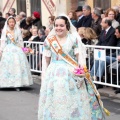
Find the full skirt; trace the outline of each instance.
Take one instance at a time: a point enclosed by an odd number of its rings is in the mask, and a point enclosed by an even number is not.
[[[25,53],[23,52],[21,48],[11,43],[12,44],[9,44],[5,47],[3,52],[2,55],[0,63],[0,88],[16,87],[20,87],[32,85],[33,83],[32,76],[30,71],[30,67],[27,60]]]
[[[38,120],[104,120],[104,114],[102,109],[99,104],[97,99],[93,91],[93,90],[87,81],[86,82],[83,80],[80,85],[79,87],[76,82],[76,81],[73,76],[69,69],[69,65],[63,61],[57,61],[59,62],[54,62],[49,65],[47,69],[45,77],[42,81],[42,84],[40,92],[39,105],[38,116]]]

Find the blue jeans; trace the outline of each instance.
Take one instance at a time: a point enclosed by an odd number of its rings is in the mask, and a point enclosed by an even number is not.
[[[105,61],[96,60],[92,68],[90,74],[91,72],[91,76],[93,76],[100,77],[100,79],[103,75],[105,70]],[[110,63],[111,60],[112,62],[112,63],[116,61],[116,58],[114,57],[106,56],[106,64],[109,65]],[[95,71],[94,69],[95,66]]]

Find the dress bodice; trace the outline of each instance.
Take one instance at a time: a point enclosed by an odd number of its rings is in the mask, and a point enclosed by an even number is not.
[[[62,49],[64,52],[64,53],[68,54],[75,60],[76,60],[76,56],[75,56],[78,50],[78,44],[76,43],[78,43],[76,38],[75,38],[69,34],[68,33],[67,39],[65,43],[61,45]],[[51,61],[59,61],[60,60],[61,62],[62,58],[60,58],[60,56],[55,53],[55,52],[50,45],[47,39],[46,39],[44,43],[45,52],[45,56],[50,57],[51,57]]]

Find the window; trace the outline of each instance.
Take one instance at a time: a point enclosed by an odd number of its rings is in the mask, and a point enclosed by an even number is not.
[[[31,13],[33,13],[33,11],[37,11],[41,13],[41,0],[33,0],[29,1],[31,2]]]
[[[107,9],[111,7],[111,0],[94,0],[94,7],[101,7],[103,9]]]
[[[85,5],[85,0],[78,0],[78,6],[82,6]]]
[[[22,11],[24,11],[26,14],[26,0],[17,0],[17,14],[18,14]]]

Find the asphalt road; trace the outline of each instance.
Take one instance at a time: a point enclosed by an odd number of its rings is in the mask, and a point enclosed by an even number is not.
[[[37,81],[33,86],[24,88],[22,88],[20,92],[18,92],[14,89],[0,89],[0,120],[37,120],[37,116],[38,104],[39,95],[40,85],[36,83],[38,83]],[[103,103],[104,101],[104,106],[111,111],[111,116],[106,118],[106,120],[120,120],[120,100],[104,97],[102,97]]]

